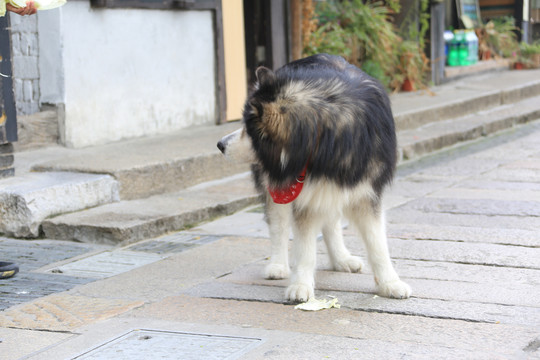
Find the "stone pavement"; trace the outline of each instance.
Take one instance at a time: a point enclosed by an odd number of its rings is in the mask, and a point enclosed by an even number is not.
[[[1,253],[21,262],[21,272],[13,278],[0,281],[0,359],[253,359],[540,359],[540,120],[492,137],[401,165],[395,182],[386,199],[389,243],[392,257],[399,275],[413,287],[413,297],[405,300],[394,300],[378,297],[369,267],[362,275],[329,271],[324,244],[319,244],[316,297],[336,296],[343,307],[316,312],[303,312],[284,302],[285,281],[264,280],[261,276],[270,249],[260,205],[180,232],[121,247],[72,243],[55,244],[52,240],[25,241],[0,238]],[[361,243],[349,229],[345,229],[346,241],[353,254],[365,257]]]

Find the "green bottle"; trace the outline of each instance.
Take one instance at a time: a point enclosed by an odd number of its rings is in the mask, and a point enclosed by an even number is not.
[[[457,31],[456,34],[455,38],[458,43],[458,65],[461,66],[465,66],[469,65],[468,56],[468,48],[466,39],[465,34],[463,31]]]

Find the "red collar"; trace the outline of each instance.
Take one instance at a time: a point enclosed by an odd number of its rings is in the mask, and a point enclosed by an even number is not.
[[[284,188],[278,188],[272,189],[269,187],[267,188],[269,193],[273,200],[277,204],[286,204],[290,203],[296,199],[299,195],[302,190],[307,169],[307,164],[303,170],[300,174],[295,180],[292,184]]]

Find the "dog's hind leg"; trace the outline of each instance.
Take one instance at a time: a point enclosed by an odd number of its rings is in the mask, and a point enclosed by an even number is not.
[[[348,272],[354,272],[352,273],[360,272],[363,266],[363,264],[360,258],[355,256],[352,256],[349,251],[345,246],[343,239],[341,220],[339,216],[334,219],[330,219],[323,227],[322,231],[323,237],[327,247],[332,266],[335,271]]]
[[[379,288],[379,292],[382,296],[394,298],[408,298],[411,294],[411,289],[408,284],[400,280],[399,276],[394,269],[389,254],[384,219],[384,214],[379,204],[374,204],[368,200],[350,209],[348,213],[348,217],[357,227],[364,241],[368,255],[369,261],[375,276],[375,280]]]
[[[286,298],[293,302],[303,302],[308,300],[314,296],[314,275],[316,263],[316,238],[321,228],[322,218],[306,212],[300,214],[294,213],[294,225],[293,227],[294,237],[292,249],[293,269],[290,284],[286,291]]]
[[[270,262],[266,267],[264,271],[264,277],[267,279],[279,279],[288,278],[290,271],[288,257],[288,247],[292,216],[292,205],[285,205],[275,204],[272,200],[268,198],[266,204],[266,215],[269,229],[271,244],[271,253]]]

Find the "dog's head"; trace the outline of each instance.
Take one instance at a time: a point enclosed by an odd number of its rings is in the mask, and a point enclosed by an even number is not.
[[[271,70],[261,66],[256,72],[257,81],[244,106],[242,128],[222,138],[217,145],[221,152],[229,158],[235,161],[250,162],[259,165],[272,183],[277,186],[293,181],[306,165],[313,139],[305,138],[314,132],[298,128],[308,122],[303,122],[301,118],[308,116],[310,111],[298,111],[303,102],[290,80],[281,79]]]

